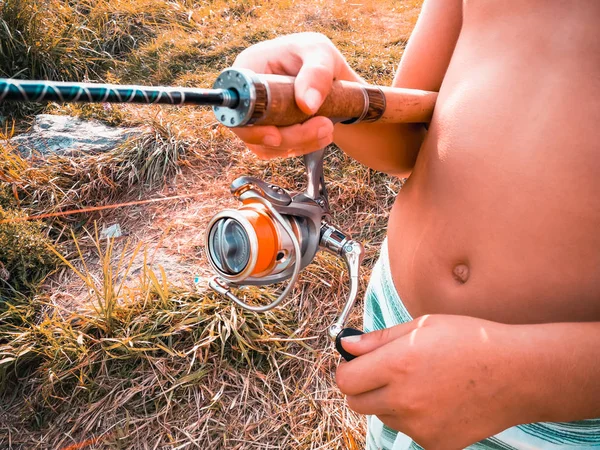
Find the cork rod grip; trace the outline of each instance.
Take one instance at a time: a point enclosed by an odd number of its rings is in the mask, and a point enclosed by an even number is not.
[[[410,89],[386,87],[379,87],[348,81],[334,81],[331,92],[315,115],[345,121],[391,123],[426,123],[430,121],[437,97],[437,93]],[[258,75],[267,88],[267,92],[265,96],[266,104],[261,105],[257,103],[256,107],[261,110],[260,115],[256,114],[255,125],[266,125],[287,126],[304,122],[311,117],[300,110],[295,101],[294,88],[294,77],[275,75]]]

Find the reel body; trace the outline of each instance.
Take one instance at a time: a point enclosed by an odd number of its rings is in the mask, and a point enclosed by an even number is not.
[[[281,282],[290,278],[297,263],[297,253],[293,244],[296,240],[299,249],[300,269],[306,267],[314,258],[319,246],[319,232],[323,209],[313,200],[303,194],[292,195],[279,186],[273,185],[253,177],[244,176],[235,180],[231,187],[232,194],[242,203],[238,209],[226,209],[214,216],[208,225],[207,246],[210,263],[219,276],[228,282],[238,285],[266,285]]]
[[[359,272],[364,254],[363,246],[329,223],[329,205],[323,177],[323,150],[304,156],[307,172],[307,190],[301,193],[291,193],[280,187],[254,177],[244,176],[237,179],[231,184],[231,192],[241,203],[238,209],[226,209],[216,214],[209,223],[206,235],[206,248],[209,261],[216,274],[208,283],[211,288],[248,310],[260,312],[272,309],[283,301],[296,283],[300,271],[311,263],[319,250],[328,251],[344,259],[349,270],[349,293],[343,310],[329,330],[330,339],[335,340],[342,330],[357,297],[359,285]],[[288,285],[274,301],[267,305],[251,305],[238,298],[230,288],[247,285],[262,286],[287,281]],[[352,356],[345,354],[344,358],[348,359]]]

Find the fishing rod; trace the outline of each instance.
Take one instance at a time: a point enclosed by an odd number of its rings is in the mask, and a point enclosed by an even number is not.
[[[295,102],[294,87],[294,77],[268,74],[257,74],[249,70],[230,68],[222,71],[211,88],[185,88],[43,81],[29,81],[0,78],[0,101],[39,102],[122,103],[212,106],[217,120],[227,127],[236,127],[252,125],[264,125],[287,126],[303,122],[312,116],[300,110]],[[409,122],[429,122],[438,93],[418,90],[377,86],[345,81],[334,81],[331,91],[315,115],[328,117],[337,122],[351,123],[366,122],[394,123]]]
[[[354,359],[341,346],[341,337],[363,333],[358,330],[344,327],[358,294],[360,268],[364,255],[364,246],[332,224],[323,171],[323,149],[304,156],[307,180],[305,192],[293,192],[251,176],[238,177],[231,185],[231,193],[240,203],[237,209],[226,209],[216,214],[208,224],[205,245],[208,260],[216,275],[208,282],[211,289],[246,309],[257,312],[267,311],[280,304],[289,294],[299,278],[299,272],[313,261],[318,251],[323,250],[335,255],[345,261],[349,274],[349,291],[343,309],[327,333],[345,359]],[[258,125],[287,126],[304,122],[311,116],[300,110],[295,101],[294,77],[257,74],[249,70],[229,68],[220,74],[211,89],[135,86],[0,79],[0,101],[43,102],[100,102],[212,106],[217,120],[227,127]],[[363,122],[394,123],[426,123],[430,121],[438,93],[417,90],[377,86],[345,81],[334,81],[330,92],[315,115],[329,117],[332,121],[349,124]],[[232,292],[232,288],[269,285],[284,282],[289,282],[276,299],[267,304],[250,304]]]

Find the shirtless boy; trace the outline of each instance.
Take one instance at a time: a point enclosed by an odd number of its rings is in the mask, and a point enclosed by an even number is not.
[[[419,444],[427,449],[458,449],[477,443],[473,448],[577,448],[600,445],[600,418],[600,392],[600,37],[600,3],[596,0],[560,1],[426,0],[397,72],[393,86],[440,91],[431,125],[336,124],[321,116],[290,128],[260,127],[235,130],[259,157],[299,156],[334,142],[345,152],[374,169],[409,178],[397,198],[390,217],[387,242],[372,276],[365,304],[365,331],[381,329],[344,342],[345,349],[359,357],[338,367],[336,381],[352,409],[369,416],[368,448],[403,449]],[[283,37],[255,45],[239,55],[235,65],[266,73],[298,75],[295,88],[297,104],[308,113],[316,111],[334,79],[362,81],[327,38],[316,33]]]

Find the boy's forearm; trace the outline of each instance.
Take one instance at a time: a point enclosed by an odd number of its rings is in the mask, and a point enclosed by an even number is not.
[[[339,123],[334,126],[334,143],[346,153],[363,164],[373,169],[400,177],[407,177],[413,169],[417,156],[426,132],[425,126],[421,124],[391,124],[361,123],[353,125],[346,125]],[[347,63],[343,70],[342,79],[360,83],[366,83]]]
[[[462,0],[426,0],[414,30],[409,40],[393,82],[392,86],[435,91],[439,91],[454,51],[462,26]],[[384,125],[385,124],[369,124],[346,125],[336,124],[334,134],[334,142],[347,153],[364,164],[374,169],[398,176],[406,177],[412,171],[420,148],[426,133],[425,127],[421,124]],[[347,79],[353,81],[363,81],[348,68]]]
[[[529,422],[556,422],[582,420],[588,418],[600,417],[600,321],[591,323],[565,323],[511,326],[515,335],[515,342],[523,342],[522,348],[516,350],[515,355],[519,360],[515,362],[518,366],[523,377],[523,384],[516,389],[523,389],[523,419]]]
[[[400,177],[407,177],[413,169],[418,153],[426,133],[425,127],[421,124],[371,124],[365,123],[353,125],[336,124],[334,131],[334,141],[343,151],[362,163],[376,170]]]

